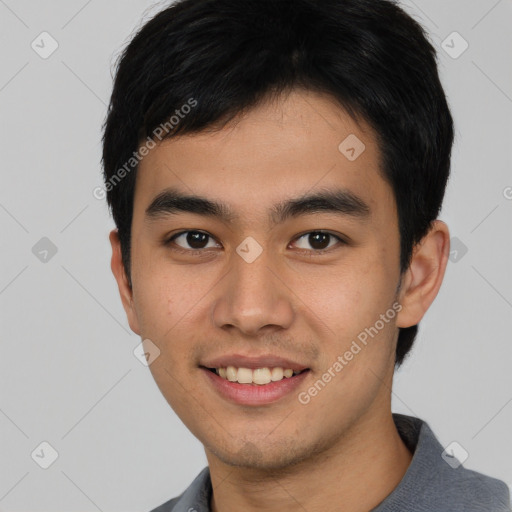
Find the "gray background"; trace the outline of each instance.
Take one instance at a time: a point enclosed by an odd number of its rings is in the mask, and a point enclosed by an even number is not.
[[[137,27],[166,3],[137,0],[56,0],[50,1],[0,0],[0,117],[1,121],[0,258],[0,511],[145,511],[180,493],[207,463],[201,445],[186,429],[164,401],[149,372],[132,353],[140,340],[128,327],[111,271],[108,233],[113,226],[105,204],[93,196],[93,189],[101,184],[101,128],[112,85],[111,70],[115,57]],[[456,440],[470,455],[464,465],[512,483],[512,371],[512,272],[512,196],[511,149],[512,137],[511,0],[408,0],[402,5],[427,28],[439,52],[441,75],[457,125],[451,178],[442,215],[456,240],[441,293],[423,321],[413,354],[395,378],[393,410],[426,418],[444,446]],[[58,459],[47,469],[42,469],[30,455],[45,440],[58,452]],[[45,60],[30,46],[33,40],[47,51],[51,42],[38,36],[45,30],[58,42],[59,48]],[[47,237],[58,250],[41,261],[48,244]],[[456,58],[464,43],[452,32],[457,31],[470,47]],[[51,452],[39,449],[40,461]]]

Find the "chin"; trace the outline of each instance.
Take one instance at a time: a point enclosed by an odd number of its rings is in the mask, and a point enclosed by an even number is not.
[[[231,450],[227,446],[223,449],[209,449],[215,456],[225,464],[230,466],[265,471],[279,471],[279,472],[298,464],[314,455],[318,451],[313,447],[306,447],[305,443],[295,438],[292,442],[289,438],[281,440],[276,443],[270,444],[264,439],[256,443],[248,441]]]

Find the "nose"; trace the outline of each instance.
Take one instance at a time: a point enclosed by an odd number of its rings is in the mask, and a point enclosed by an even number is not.
[[[225,329],[236,329],[246,335],[257,335],[261,330],[273,328],[277,330],[289,328],[293,321],[295,313],[292,300],[293,294],[283,278],[278,273],[268,251],[264,250],[255,261],[249,262],[245,260],[235,251],[232,255],[229,271],[216,290],[218,294],[214,303],[213,312],[213,321],[217,327]]]

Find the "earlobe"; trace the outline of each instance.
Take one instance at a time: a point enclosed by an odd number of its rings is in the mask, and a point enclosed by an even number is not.
[[[404,276],[399,298],[402,309],[397,317],[397,327],[405,328],[418,324],[430,306],[437,295],[443,280],[448,260],[450,240],[448,227],[443,221],[436,220],[427,234],[414,248],[411,263]]]
[[[109,239],[112,247],[111,268],[113,274],[116,280],[124,310],[125,310],[130,327],[136,334],[140,335],[140,332],[138,320],[134,306],[133,297],[133,292],[127,277],[122,259],[121,244],[119,239],[118,230],[114,228],[109,235]]]

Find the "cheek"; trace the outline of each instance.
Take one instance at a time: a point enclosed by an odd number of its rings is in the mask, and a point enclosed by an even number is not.
[[[326,403],[339,400],[349,409],[358,407],[357,402],[368,403],[377,392],[394,356],[395,322],[396,312],[393,308],[394,296],[393,276],[373,258],[364,262],[362,257],[358,262],[346,267],[351,271],[346,270],[330,273],[328,278],[308,280],[307,304],[317,315],[312,315],[306,308],[303,313],[311,319],[311,329],[315,332],[325,332],[324,325],[328,326],[323,343],[322,371],[337,375],[325,396]],[[353,403],[349,396],[358,398]]]
[[[172,305],[174,300],[171,294],[168,279],[165,275],[159,275],[153,272],[148,271],[137,276],[137,287],[134,291],[134,299],[136,306],[142,335],[155,340],[160,339],[166,328],[170,328],[171,324]]]
[[[208,292],[214,288],[220,277],[205,266],[185,266],[171,265],[163,259],[149,258],[140,260],[145,262],[137,272],[137,288],[133,291],[142,335],[151,339],[158,340],[163,347],[172,339],[174,346],[180,341],[175,334],[191,327],[190,323],[205,313],[208,301]]]
[[[388,273],[374,261],[367,264],[347,265],[342,269],[320,269],[316,274],[311,274],[301,283],[303,301],[310,310],[317,316],[318,321],[323,321],[329,329],[343,339],[352,336],[357,335],[358,331],[374,323],[391,305],[394,295],[394,288]]]

